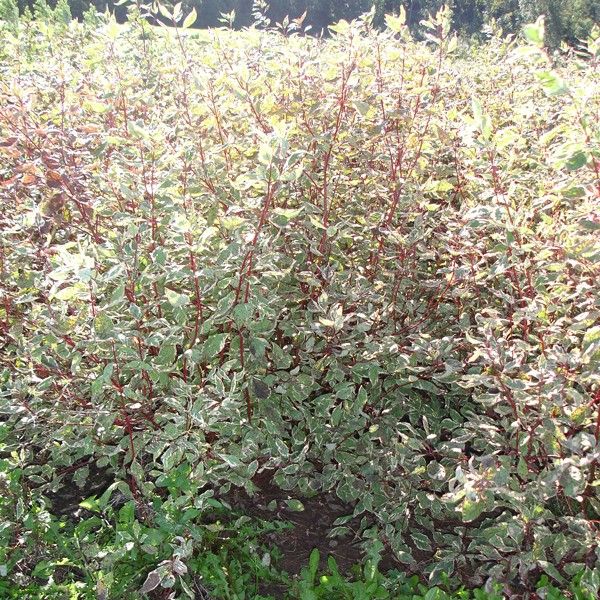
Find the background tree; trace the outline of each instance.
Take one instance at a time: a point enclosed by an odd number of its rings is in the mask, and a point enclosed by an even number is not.
[[[310,26],[313,34],[327,34],[329,25],[342,19],[349,21],[375,8],[374,25],[382,26],[385,13],[397,13],[402,5],[406,10],[408,26],[418,35],[421,21],[431,13],[436,13],[445,3],[452,7],[454,29],[467,36],[479,36],[484,25],[493,21],[502,27],[505,33],[518,33],[524,23],[534,21],[543,13],[546,17],[547,44],[555,47],[562,41],[574,43],[587,37],[594,24],[600,21],[600,3],[595,0],[488,0],[277,0],[269,0],[267,4],[266,14],[275,23],[281,23],[285,17],[296,18],[306,13],[304,26]],[[234,27],[241,28],[253,23],[251,0],[185,0],[184,4],[187,9],[195,8],[199,16],[195,26],[202,28],[222,25],[222,14],[235,14]],[[115,12],[119,18],[125,18],[126,11],[123,6],[115,6],[114,0],[67,0],[73,17],[80,20],[90,5],[102,12],[107,8]],[[21,14],[27,5],[35,13],[35,0],[16,0]],[[49,5],[54,8],[57,0],[50,0]]]

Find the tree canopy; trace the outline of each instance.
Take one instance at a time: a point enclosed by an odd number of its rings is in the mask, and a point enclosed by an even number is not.
[[[486,24],[496,23],[507,33],[516,33],[524,23],[535,21],[541,14],[546,15],[547,40],[550,45],[556,45],[562,41],[573,43],[588,36],[594,23],[600,22],[600,4],[594,0],[571,0],[567,2],[559,0],[334,0],[256,0],[252,3],[248,0],[184,0],[183,5],[184,10],[196,9],[198,16],[195,26],[203,28],[222,25],[225,21],[237,29],[252,24],[257,10],[265,14],[274,23],[283,23],[286,17],[293,19],[305,15],[302,25],[314,34],[327,33],[328,26],[342,19],[351,20],[374,9],[374,25],[383,26],[385,14],[398,12],[402,7],[406,12],[408,25],[413,32],[418,32],[422,20],[435,13],[446,3],[452,8],[452,27],[466,36],[479,36]],[[92,6],[103,12],[108,8],[124,18],[127,8],[122,2],[110,0],[64,0],[69,6],[73,17],[81,19],[85,11]],[[19,0],[19,6],[22,12],[27,6],[33,11],[37,0]],[[56,0],[49,3],[55,5]]]

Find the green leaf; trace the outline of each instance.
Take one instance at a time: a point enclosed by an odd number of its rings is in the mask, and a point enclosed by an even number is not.
[[[569,171],[573,171],[577,170],[581,168],[587,164],[588,156],[584,151],[579,150],[572,154],[566,162],[566,166]]]
[[[350,28],[350,23],[343,19],[338,22],[334,24],[329,26],[330,31],[331,31],[338,34],[343,34],[348,32]]]
[[[423,534],[415,532],[411,534],[411,536],[417,548],[423,551],[427,551],[431,550],[431,544],[429,538]]]
[[[574,466],[570,466],[564,470],[560,477],[559,481],[563,488],[566,495],[576,499],[582,494],[586,485],[586,481],[580,469],[579,469]]]
[[[164,248],[160,247],[154,250],[152,254],[152,257],[155,262],[160,265],[164,265],[166,262],[167,254]]]
[[[526,24],[523,29],[523,33],[526,39],[533,44],[541,48],[544,44],[545,27],[544,22],[545,21],[544,16],[540,16],[534,24]]]
[[[311,551],[309,559],[309,581],[312,585],[314,583],[318,571],[320,556],[319,550],[316,548]]]
[[[569,90],[564,80],[554,72],[543,72],[537,73],[537,76],[540,81],[545,92],[549,95],[561,95],[567,93]]]
[[[270,394],[270,390],[269,386],[262,381],[254,377],[253,382],[253,387],[254,395],[259,399],[265,399],[269,398]]]
[[[600,325],[589,328],[583,338],[583,344],[584,348],[589,346],[593,343],[600,340]]]
[[[296,499],[287,499],[286,503],[289,509],[297,512],[300,512],[305,510],[305,508],[302,502]]]
[[[202,345],[202,354],[203,358],[208,359],[214,358],[217,355],[224,349],[227,340],[228,334],[224,333],[220,333],[218,334],[214,334],[208,337],[206,341]]]
[[[160,348],[159,353],[157,357],[157,362],[162,365],[172,365],[175,360],[176,356],[176,347],[171,344],[163,344]]]
[[[181,308],[190,304],[189,295],[178,293],[170,289],[166,288],[165,292],[167,299],[172,306],[177,308]]]
[[[455,52],[458,46],[458,37],[455,33],[450,39],[448,43],[447,52],[449,54]]]
[[[449,576],[453,574],[455,567],[455,560],[452,558],[446,558],[436,563],[429,577],[429,582],[433,584],[440,583],[444,578],[444,576]],[[436,600],[442,600],[443,596],[439,597],[441,592],[438,588],[431,588],[433,589],[426,593],[429,593],[436,589],[436,595],[432,596]]]
[[[391,31],[395,33],[399,33],[404,27],[406,22],[406,12],[404,6],[401,5],[399,15],[395,15],[389,14],[385,15],[385,19],[386,25]]]
[[[462,504],[461,513],[462,511],[462,520],[465,522],[469,522],[474,520],[478,518],[486,508],[485,502],[481,501],[472,501],[468,499],[465,499]]]
[[[584,229],[592,231],[596,231],[600,230],[600,221],[594,221],[587,219],[583,219],[579,221],[580,226]]]
[[[182,24],[182,28],[186,29],[189,28],[196,22],[197,18],[197,13],[195,8],[192,8],[191,12],[187,15]]]
[[[519,459],[517,467],[517,473],[521,478],[525,479],[528,477],[529,473],[529,469],[527,463],[523,458],[524,457],[519,457]]]
[[[537,563],[543,570],[545,572],[558,582],[564,585],[565,580],[558,570],[554,565],[547,561],[543,560],[538,560]]]
[[[273,160],[274,156],[274,152],[272,147],[267,143],[262,143],[259,149],[258,158],[260,163],[266,166],[270,166]]]
[[[250,304],[237,304],[234,308],[232,313],[235,321],[237,325],[244,326],[248,325],[254,313],[254,307]]]
[[[72,300],[76,298],[80,298],[84,297],[85,291],[82,287],[77,285],[73,286],[65,287],[58,291],[53,297],[57,299],[63,301],[67,301]]]
[[[436,461],[431,461],[427,466],[427,472],[430,477],[435,480],[442,481],[446,478],[446,470],[443,465]]]
[[[361,116],[364,117],[368,114],[370,107],[370,105],[366,102],[358,100],[356,100],[352,103]]]
[[[158,9],[160,13],[161,14],[170,21],[174,20],[173,19],[173,15],[169,9],[164,5],[161,3],[157,3]]]
[[[124,298],[125,296],[125,285],[121,283],[114,291],[111,296],[111,300],[110,301],[111,304],[117,304],[121,302]]]
[[[98,500],[96,496],[92,496],[88,498],[79,503],[79,506],[87,510],[92,511],[100,511],[100,505]]]
[[[288,209],[278,208],[274,209],[273,213],[277,218],[276,220],[278,224],[285,225],[294,219],[300,216],[303,211],[303,207],[295,209]]]
[[[229,466],[233,468],[235,468],[239,467],[243,465],[243,463],[239,457],[229,454],[219,454],[220,458],[224,460],[225,463]]]
[[[94,321],[94,327],[98,335],[104,336],[109,335],[114,329],[114,324],[111,318],[107,316],[104,312],[100,312]]]
[[[138,122],[130,121],[128,124],[128,130],[130,134],[133,138],[140,139],[149,139],[150,136],[147,130]]]

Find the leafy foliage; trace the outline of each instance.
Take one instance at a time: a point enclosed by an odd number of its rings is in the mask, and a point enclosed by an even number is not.
[[[217,598],[242,598],[256,590],[256,581],[277,581],[282,578],[269,567],[271,552],[262,547],[260,536],[281,528],[282,524],[256,522],[245,516],[235,516],[215,499],[211,501],[211,520],[194,508],[179,508],[175,503],[156,500],[152,507],[145,507],[131,500],[127,501],[117,486],[98,498],[89,498],[79,505],[76,524],[53,516],[43,498],[18,486],[22,473],[15,456],[11,460],[3,460],[0,466],[9,483],[0,504],[4,516],[14,514],[16,497],[16,522],[20,524],[18,529],[11,531],[4,526],[2,545],[4,551],[13,544],[19,530],[27,532],[8,559],[11,567],[15,565],[11,580],[0,584],[2,598],[77,598],[106,597],[107,591],[114,598],[138,598],[138,590],[147,593],[159,589],[166,590],[176,584],[184,593],[183,598],[205,591],[208,585]],[[30,577],[23,577],[26,564],[31,570]],[[26,505],[20,493],[29,497]],[[202,554],[193,552],[202,547]]]
[[[351,516],[360,518],[359,535],[367,547],[378,539],[405,567],[437,586],[448,576],[472,588],[493,579],[510,592],[531,588],[543,573],[562,586],[579,572],[586,594],[598,592],[600,384],[599,237],[600,158],[598,32],[588,41],[586,56],[573,53],[555,65],[543,48],[544,20],[527,27],[523,44],[496,36],[478,49],[463,48],[450,30],[450,14],[446,9],[425,24],[425,40],[414,41],[402,15],[388,17],[385,31],[373,30],[370,17],[336,23],[328,41],[258,30],[197,32],[151,27],[138,10],[125,27],[100,14],[81,24],[60,18],[22,23],[4,19],[0,82],[1,326],[0,375],[3,571],[21,586],[34,585],[65,552],[64,537],[45,500],[62,493],[68,475],[83,489],[93,468],[115,474],[98,515],[78,522],[70,539],[86,548],[83,583],[104,586],[91,574],[102,571],[118,593],[173,587],[187,595],[208,543],[201,519],[216,496],[238,486],[254,494],[259,474],[300,500],[330,490],[355,507],[352,515],[340,519],[335,534],[344,534]],[[91,552],[102,531],[117,532],[108,556]],[[123,506],[102,520],[112,493],[119,492]],[[163,19],[185,24],[188,12],[167,9]],[[364,586],[386,587],[373,571],[362,574]],[[317,585],[344,587],[330,561],[330,579]],[[134,561],[145,569],[144,580],[130,579]],[[118,574],[110,560],[126,565]]]

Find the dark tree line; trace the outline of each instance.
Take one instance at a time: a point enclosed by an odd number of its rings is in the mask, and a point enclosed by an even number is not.
[[[517,32],[523,23],[534,21],[540,14],[545,14],[549,42],[555,44],[562,40],[574,42],[587,36],[595,23],[600,23],[600,2],[595,0],[275,0],[191,0],[183,0],[184,8],[189,11],[193,6],[199,15],[195,27],[207,27],[223,25],[223,14],[229,14],[234,26],[240,28],[252,24],[260,4],[268,4],[261,11],[275,23],[282,23],[287,15],[292,19],[307,13],[302,26],[309,26],[314,34],[326,32],[329,25],[341,19],[350,20],[375,8],[375,25],[382,25],[386,13],[398,12],[401,5],[405,8],[409,25],[414,31],[418,31],[420,21],[426,17],[428,13],[435,12],[444,4],[451,4],[453,11],[454,29],[466,35],[478,35],[485,24],[494,21],[508,33]],[[122,18],[128,9],[112,0],[67,0],[73,16],[80,19],[91,4],[101,11],[113,10]],[[24,10],[27,5],[33,10],[36,0],[18,0],[20,9]],[[170,4],[172,0],[164,0],[164,4]],[[50,5],[57,0],[49,0]]]

